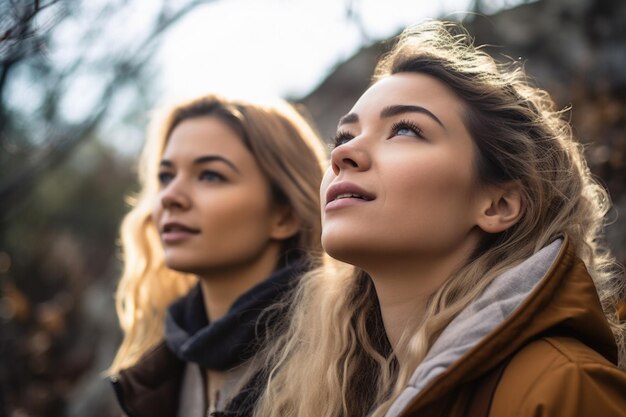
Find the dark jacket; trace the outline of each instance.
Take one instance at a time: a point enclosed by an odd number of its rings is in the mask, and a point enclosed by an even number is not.
[[[226,371],[241,365],[254,355],[263,341],[267,329],[272,328],[278,315],[286,309],[286,303],[279,309],[267,314],[267,307],[285,301],[298,278],[306,271],[307,265],[302,259],[279,269],[268,278],[239,297],[224,317],[212,323],[208,323],[200,286],[194,287],[187,295],[170,306],[166,315],[165,340],[146,354],[133,366],[123,370],[110,378],[121,407],[128,417],[175,417],[178,409],[182,381],[187,363],[195,363],[205,369]],[[240,417],[250,415],[259,390],[259,378],[255,378],[230,401],[223,413],[217,414]]]
[[[611,417],[626,416],[626,372],[617,368],[617,353],[616,342],[603,313],[594,284],[583,263],[575,254],[566,239],[554,242],[520,265],[499,277],[445,329],[425,359],[415,371],[408,386],[392,406],[386,417],[458,417],[470,415],[470,403],[482,389],[488,376],[499,368],[503,373],[485,400],[487,413],[490,417],[573,417],[594,416]]]

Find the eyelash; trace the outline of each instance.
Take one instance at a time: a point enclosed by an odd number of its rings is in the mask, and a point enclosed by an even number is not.
[[[399,130],[403,129],[407,129],[413,131],[417,137],[424,139],[423,131],[418,125],[411,121],[407,120],[400,120],[400,121],[392,125],[392,131],[393,135],[397,134]]]
[[[226,180],[226,178],[221,174],[215,171],[207,170],[200,172],[200,179],[204,179],[202,178],[208,174],[216,178],[218,182],[222,182]],[[209,181],[212,182],[214,182],[214,180]]]
[[[420,138],[424,138],[423,130],[419,126],[413,122],[408,120],[401,120],[401,121],[394,123],[391,128],[392,136],[397,134],[399,130],[403,129],[407,129],[412,131]],[[332,138],[330,146],[331,150],[348,142],[355,137],[348,132],[344,131],[338,131],[336,135]]]
[[[164,185],[170,181],[173,177],[174,176],[172,173],[168,172],[161,172],[158,174],[158,178],[159,184]]]
[[[338,131],[335,136],[331,139],[331,143],[330,146],[331,150],[337,147],[346,143],[352,139],[354,138],[354,136],[348,132],[344,131]]]
[[[204,177],[208,175],[213,177],[217,179],[217,182],[222,182],[226,180],[226,177],[216,171],[206,170],[199,173],[198,179],[202,180],[206,179]],[[170,172],[162,172],[158,174],[158,181],[162,186],[167,184],[173,179],[175,175]],[[214,182],[213,178],[210,182]]]

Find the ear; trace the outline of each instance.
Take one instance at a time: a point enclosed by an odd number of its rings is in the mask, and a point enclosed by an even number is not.
[[[520,187],[516,182],[509,182],[503,185],[493,186],[488,186],[485,190],[484,196],[481,199],[477,221],[477,225],[486,233],[501,233],[517,223],[523,213],[523,208]]]
[[[295,216],[291,207],[287,205],[281,205],[274,208],[275,212],[272,221],[270,233],[270,238],[277,240],[284,240],[293,236],[299,232],[301,227],[301,221]]]

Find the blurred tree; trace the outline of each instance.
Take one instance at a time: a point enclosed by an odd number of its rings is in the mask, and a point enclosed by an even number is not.
[[[121,198],[133,187],[134,179],[130,161],[121,159],[115,151],[94,140],[90,140],[79,147],[63,165],[51,171],[32,190],[32,194],[13,223],[6,230],[6,253],[10,254],[12,268],[3,275],[1,304],[3,373],[8,403],[13,410],[21,410],[25,415],[40,416],[64,415],[63,410],[80,377],[97,363],[100,347],[105,343],[115,343],[119,340],[111,296],[118,270],[114,257],[118,222],[126,209]],[[95,298],[92,294],[94,286],[102,288]],[[97,372],[107,366],[99,363]]]
[[[9,1],[1,3],[0,14],[9,18],[2,20],[0,40],[0,197],[0,219],[4,219],[28,193],[31,187],[47,169],[58,165],[102,122],[115,98],[121,93],[135,90],[134,84],[146,77],[146,64],[153,55],[165,30],[198,5],[212,0],[189,0],[174,8],[172,2],[152,3],[152,9],[140,10],[147,22],[139,23],[140,30],[122,26],[119,22],[140,6],[134,1],[112,1],[97,9],[78,0],[22,1]]]
[[[118,342],[112,294],[118,265],[114,257],[119,220],[126,209],[122,199],[134,186],[133,163],[96,139],[107,137],[101,126],[124,123],[134,109],[146,109],[154,98],[150,86],[152,72],[149,63],[165,31],[194,8],[212,0],[187,0],[147,2],[123,0],[89,2],[78,0],[0,0],[0,177],[0,415],[41,416],[63,416],[79,379],[96,365],[95,376],[108,365],[99,352],[103,344]],[[92,402],[87,412],[94,417],[117,414]]]

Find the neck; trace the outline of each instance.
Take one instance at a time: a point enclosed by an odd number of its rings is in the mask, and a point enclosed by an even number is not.
[[[270,245],[262,254],[249,263],[234,266],[217,270],[213,270],[198,276],[202,290],[203,298],[209,322],[218,320],[226,314],[238,297],[266,279],[275,269],[280,253],[280,249],[279,245]]]
[[[403,350],[400,345],[406,343],[401,338],[411,323],[418,323],[424,319],[428,300],[469,256],[473,245],[443,257],[428,256],[421,258],[411,256],[406,259],[391,259],[387,257],[381,264],[379,269],[375,266],[366,270],[371,277],[375,287],[387,336],[399,362],[403,363],[405,359],[401,357]]]
[[[419,321],[424,315],[430,292],[417,288],[401,278],[376,276],[370,274],[372,278],[376,291],[380,306],[381,313],[387,337],[396,355],[400,355],[399,345],[400,339],[410,322],[415,320]],[[402,363],[402,358],[398,357],[398,361]]]

